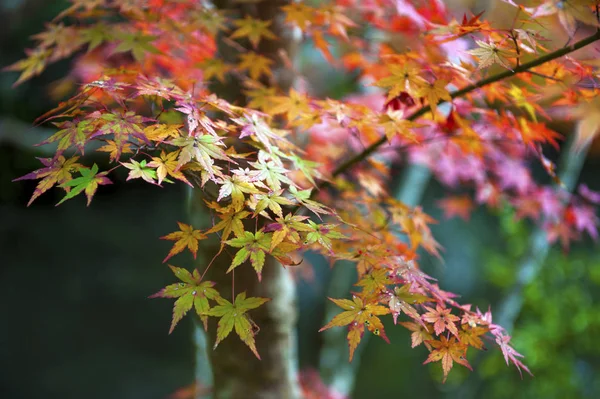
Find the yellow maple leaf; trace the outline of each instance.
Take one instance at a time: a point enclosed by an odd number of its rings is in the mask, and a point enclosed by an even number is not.
[[[439,79],[434,82],[429,84],[422,85],[418,90],[417,96],[426,98],[431,108],[434,118],[437,112],[437,105],[441,100],[448,101],[452,101],[450,94],[446,89],[448,82],[442,79]]]
[[[379,87],[389,88],[388,100],[398,96],[402,92],[406,92],[411,95],[415,95],[420,87],[427,82],[420,75],[420,68],[415,64],[411,62],[406,62],[401,65],[397,64],[388,65],[388,69],[391,75],[379,80],[374,84]]]
[[[248,70],[248,73],[251,79],[257,80],[263,75],[268,76],[266,77],[272,76],[271,68],[270,67],[273,62],[271,59],[265,57],[254,52],[250,51],[250,52],[240,55],[240,62],[237,67],[242,70]]]
[[[233,39],[247,37],[255,49],[257,47],[262,38],[269,39],[274,39],[278,38],[267,28],[271,25],[271,21],[265,21],[253,18],[248,15],[246,15],[244,19],[232,21],[239,28],[234,31],[230,37]]]
[[[165,236],[161,237],[161,239],[176,241],[166,258],[163,261],[163,263],[173,256],[183,251],[187,247],[193,255],[195,260],[197,252],[199,240],[205,239],[207,236],[199,230],[195,230],[193,226],[178,222],[180,231],[173,232]]]

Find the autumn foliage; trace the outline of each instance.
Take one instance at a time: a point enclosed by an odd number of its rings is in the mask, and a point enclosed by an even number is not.
[[[572,52],[598,40],[597,1],[538,1],[530,7],[515,5],[514,25],[494,27],[480,14],[454,19],[439,0],[335,0],[316,7],[299,1],[282,7],[289,28],[300,31],[338,71],[356,73],[365,93],[338,100],[311,96],[310,82],[283,92],[276,86],[272,68],[275,61],[259,52],[261,43],[279,40],[270,29],[271,22],[232,15],[199,2],[158,0],[142,1],[75,0],[39,35],[25,58],[6,69],[21,72],[17,85],[40,74],[50,63],[74,56],[73,70],[61,85],[74,88],[74,94],[38,120],[54,124],[60,130],[41,144],[57,143],[56,156],[40,160],[41,168],[18,179],[40,180],[28,204],[55,186],[65,191],[61,202],[85,194],[89,206],[96,191],[109,183],[114,169],[128,170],[128,177],[159,186],[182,183],[201,190],[216,222],[207,231],[179,222],[179,229],[161,238],[174,243],[164,262],[186,250],[197,256],[199,241],[218,236],[221,250],[208,258],[228,257],[227,274],[238,268],[253,268],[259,281],[267,258],[273,257],[285,267],[298,266],[305,251],[319,252],[332,261],[352,261],[360,276],[348,298],[330,298],[342,311],[321,329],[346,328],[351,359],[364,334],[372,334],[388,341],[382,320],[385,316],[412,332],[412,347],[422,345],[430,352],[424,363],[441,362],[445,379],[455,363],[471,369],[466,352],[483,349],[487,341],[498,346],[508,362],[529,373],[502,326],[494,324],[490,310],[484,312],[457,301],[419,268],[419,248],[441,257],[441,248],[429,229],[434,220],[419,207],[410,207],[390,196],[391,162],[422,162],[450,189],[460,185],[472,189],[473,196],[449,196],[440,203],[448,215],[466,218],[476,205],[496,207],[505,202],[514,206],[518,214],[543,224],[551,241],[560,240],[565,247],[584,233],[597,238],[595,207],[600,197],[583,186],[574,195],[562,189],[553,164],[543,153],[548,146],[557,147],[563,138],[546,125],[556,114],[579,120],[578,144],[583,147],[598,132],[598,87],[584,83],[598,75],[598,61],[567,56]],[[153,296],[175,299],[171,331],[190,310],[206,325],[209,318],[218,318],[217,345],[233,332],[259,357],[254,337],[260,327],[251,320],[252,311],[270,299],[222,292],[214,282],[203,279],[212,262],[199,271],[169,265],[178,280]],[[211,83],[234,78],[243,82],[248,104],[230,103],[213,93]],[[545,27],[557,17],[571,41],[565,48],[548,42]],[[102,172],[97,165],[84,165],[82,155],[93,150],[104,153],[113,168]],[[540,165],[555,182],[552,187],[535,182],[529,166]],[[216,45],[220,39],[238,53],[236,62],[221,58]],[[593,30],[589,37],[575,40],[576,27],[585,25]]]

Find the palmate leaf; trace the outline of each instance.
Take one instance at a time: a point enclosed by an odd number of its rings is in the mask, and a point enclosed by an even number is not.
[[[170,176],[187,184],[188,186],[193,187],[193,186],[186,178],[183,173],[178,167],[179,165],[177,159],[179,153],[177,151],[165,153],[164,149],[159,156],[161,157],[153,157],[151,162],[146,165],[152,168],[156,168],[156,172],[158,180],[158,184],[162,184],[162,181],[166,179],[167,175]]]
[[[95,163],[91,169],[83,168],[79,169],[81,176],[66,182],[60,185],[61,188],[65,188],[69,187],[72,188],[61,201],[56,204],[57,206],[65,201],[74,197],[84,191],[87,198],[87,206],[89,206],[94,195],[99,185],[107,185],[112,183],[106,176],[108,172],[102,172],[98,174],[98,167]]]
[[[186,248],[192,253],[195,260],[197,255],[199,240],[207,239],[207,236],[199,230],[194,229],[193,226],[178,222],[180,231],[173,232],[160,238],[166,240],[176,241],[166,258],[162,261],[164,263],[173,256],[181,252]]]
[[[424,295],[417,293],[410,293],[411,284],[406,284],[401,287],[395,287],[394,293],[390,295],[389,306],[391,312],[396,325],[398,316],[402,312],[416,321],[423,326],[425,326],[418,311],[411,305],[427,302],[432,302],[433,300]]]
[[[172,322],[169,332],[170,335],[178,323],[193,306],[202,321],[206,330],[207,326],[207,317],[206,312],[211,308],[207,299],[215,299],[220,298],[219,293],[213,288],[216,283],[209,281],[201,282],[201,276],[196,268],[192,273],[185,269],[169,265],[174,274],[182,282],[169,285],[158,292],[150,296],[150,298],[162,297],[163,298],[177,298],[174,305]]]
[[[169,143],[182,148],[178,157],[178,166],[179,168],[195,159],[209,175],[212,178],[220,174],[219,169],[214,166],[214,159],[235,163],[220,147],[226,145],[222,142],[222,138],[208,134],[176,138]]]
[[[453,362],[459,363],[472,371],[472,369],[466,358],[466,353],[468,346],[458,341],[456,337],[450,337],[450,339],[442,335],[439,340],[432,340],[428,343],[434,348],[426,360],[423,364],[428,364],[426,363],[441,361],[444,374],[443,382],[445,382],[449,373],[453,366]]]
[[[480,40],[475,40],[479,48],[467,51],[467,53],[477,56],[479,60],[478,69],[486,68],[496,63],[507,69],[513,70],[506,59],[510,54],[507,50],[499,47],[496,43],[492,42],[488,43]]]
[[[349,343],[350,355],[349,361],[352,361],[354,352],[362,337],[365,325],[374,335],[380,336],[389,344],[389,340],[387,337],[382,323],[378,316],[384,315],[391,312],[387,307],[365,301],[360,296],[354,296],[353,300],[328,298],[345,311],[335,316],[332,320],[319,330],[319,332],[337,326],[345,326],[349,325],[349,332],[347,338]]]
[[[277,37],[268,29],[271,24],[271,21],[265,21],[253,18],[248,15],[246,15],[244,19],[239,19],[232,22],[239,28],[233,32],[230,38],[234,39],[239,38],[247,38],[256,50],[261,39],[276,39]]]
[[[246,293],[244,292],[237,295],[233,303],[230,302],[223,298],[219,297],[215,298],[218,304],[203,314],[220,318],[217,329],[217,338],[213,348],[217,348],[218,344],[230,334],[233,329],[243,342],[248,346],[258,359],[260,359],[255,343],[254,335],[256,334],[256,326],[246,313],[250,310],[255,309],[271,299],[255,297],[246,298]]]
[[[147,164],[147,162],[145,159],[139,162],[133,159],[130,159],[130,162],[122,163],[121,164],[130,170],[130,171],[126,180],[140,178],[149,183],[154,184],[159,184],[154,180],[157,179],[157,172]]]
[[[43,145],[59,141],[58,142],[57,154],[60,154],[70,147],[74,145],[83,156],[84,152],[84,147],[88,139],[90,134],[94,131],[95,127],[93,122],[89,120],[85,120],[79,121],[75,120],[73,121],[66,121],[58,123],[54,123],[60,130],[47,139],[36,145]]]
[[[72,180],[72,173],[80,168],[84,166],[76,162],[80,157],[73,157],[68,159],[61,155],[58,156],[53,158],[38,158],[45,167],[13,180],[14,181],[37,179],[42,179],[38,184],[32,196],[27,205],[30,206],[33,201],[42,194],[57,184],[63,184],[71,180]],[[70,191],[70,186],[64,186],[63,188],[68,192]]]
[[[240,248],[234,257],[230,266],[227,271],[228,273],[238,266],[245,262],[249,258],[251,263],[257,274],[259,282],[261,279],[261,274],[265,261],[266,255],[269,251],[272,237],[272,233],[266,233],[259,231],[255,233],[245,231],[243,236],[226,241],[226,244],[233,247]]]
[[[254,80],[258,80],[262,76],[268,77],[272,76],[271,65],[273,64],[273,60],[267,58],[252,51],[248,51],[250,52],[240,54],[240,61],[238,65],[238,69],[243,70],[247,70],[250,78]]]

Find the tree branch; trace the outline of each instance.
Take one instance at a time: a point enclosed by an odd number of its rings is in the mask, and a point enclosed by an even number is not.
[[[571,53],[588,45],[596,41],[600,40],[600,30],[596,33],[573,44],[542,56],[531,61],[516,67],[512,70],[508,70],[496,75],[481,80],[462,89],[452,92],[450,95],[452,99],[463,97],[476,90],[491,84],[527,71],[533,68]],[[343,163],[333,171],[333,176],[335,177],[347,171],[357,164],[366,159],[387,141],[387,137],[384,135],[360,153]],[[413,121],[431,111],[431,107],[428,105],[422,107],[406,118],[409,121]],[[317,187],[320,189],[330,186],[330,182],[325,182]],[[441,101],[439,104],[445,103],[447,101]]]
[[[337,393],[349,397],[354,389],[361,362],[361,358],[367,347],[371,334],[365,334],[360,345],[355,350],[352,362],[348,362],[349,350],[346,338],[347,328],[334,328],[323,331],[323,344],[320,352],[319,363],[320,374],[324,382]],[[432,173],[426,166],[418,164],[409,164],[403,172],[398,186],[393,196],[400,201],[410,206],[415,206],[419,204],[432,177]],[[338,298],[346,296],[351,289],[357,278],[356,268],[350,262],[344,261],[336,265],[331,276],[331,282],[328,290],[327,297]],[[330,321],[335,315],[339,314],[339,307],[328,300],[325,306],[325,315],[324,324]],[[402,241],[407,240],[406,236],[402,236]]]

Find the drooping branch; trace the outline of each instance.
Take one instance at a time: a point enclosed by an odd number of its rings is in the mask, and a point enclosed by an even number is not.
[[[531,69],[567,55],[588,45],[600,40],[600,31],[597,32],[569,46],[557,50],[539,57],[529,62],[521,64],[512,70],[508,70],[493,76],[485,78],[450,94],[452,99],[463,97],[479,89],[489,85],[528,71]],[[334,170],[333,175],[335,177],[349,170],[359,163],[366,159],[388,141],[385,135],[353,157],[344,162]],[[406,118],[409,121],[413,121],[431,111],[431,107],[428,105],[422,107]],[[318,187],[321,189],[330,185],[330,182],[325,182]],[[446,102],[441,100],[440,104]]]
[[[319,368],[322,379],[332,390],[344,396],[351,396],[354,389],[361,362],[361,356],[365,351],[371,335],[367,334],[362,338],[362,342],[355,350],[352,362],[348,362],[348,355],[349,351],[346,339],[347,330],[342,328],[323,330],[323,343],[320,353]],[[393,197],[409,206],[415,206],[419,204],[432,177],[432,172],[426,166],[412,163],[407,165],[401,176],[399,184]],[[346,296],[356,282],[357,275],[355,267],[347,261],[337,263],[333,271],[327,297],[338,298]],[[328,301],[325,307],[324,324],[330,321],[339,311],[339,307],[332,302]]]

